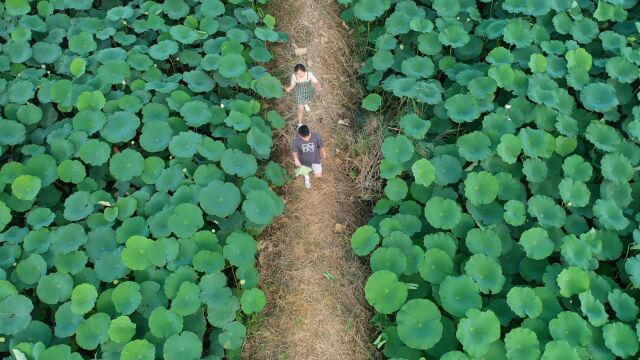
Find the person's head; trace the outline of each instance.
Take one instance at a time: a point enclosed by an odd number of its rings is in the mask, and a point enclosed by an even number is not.
[[[296,64],[294,67],[294,73],[295,73],[300,76],[303,76],[306,72],[306,67],[302,64]]]
[[[308,140],[308,139],[310,136],[310,130],[308,126],[306,125],[301,125],[298,129],[298,133],[303,139]]]

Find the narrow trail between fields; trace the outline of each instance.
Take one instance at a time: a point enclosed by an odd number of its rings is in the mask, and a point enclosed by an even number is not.
[[[317,360],[370,359],[370,314],[366,306],[363,289],[367,271],[352,252],[349,239],[351,232],[364,221],[361,203],[355,197],[355,184],[344,169],[346,152],[339,149],[350,142],[350,130],[348,126],[361,99],[356,67],[353,63],[351,36],[345,24],[340,20],[338,4],[333,0],[272,0],[269,12],[278,20],[277,29],[289,33],[291,42],[274,46],[275,63],[273,71],[287,85],[295,63],[305,63],[323,85],[323,90],[311,103],[311,112],[305,114],[305,122],[323,137],[330,157],[324,162],[325,178],[312,180],[312,190],[306,190],[300,178],[285,187],[283,194],[286,202],[286,211],[260,240],[259,268],[261,275],[261,286],[267,296],[267,308],[249,328],[249,334],[243,350],[243,358],[253,360]],[[287,119],[288,125],[279,135],[275,152],[277,158],[292,174],[294,166],[289,149],[296,131],[296,122],[293,101],[290,94],[276,105]]]

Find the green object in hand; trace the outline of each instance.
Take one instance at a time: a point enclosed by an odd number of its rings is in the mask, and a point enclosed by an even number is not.
[[[296,169],[295,174],[297,176],[304,176],[308,175],[312,172],[312,168],[308,167],[303,165]]]

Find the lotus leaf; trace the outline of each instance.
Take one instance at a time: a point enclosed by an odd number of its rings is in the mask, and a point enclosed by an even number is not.
[[[224,246],[223,251],[224,257],[228,259],[231,264],[238,267],[247,266],[253,264],[255,260],[254,258],[257,251],[257,243],[250,235],[236,232],[230,235],[227,239],[227,244]]]
[[[407,268],[407,258],[401,249],[394,247],[382,247],[375,250],[371,255],[370,266],[373,272],[384,270],[387,270],[392,272],[399,276],[405,272]]]
[[[400,309],[407,299],[408,293],[406,285],[398,280],[397,275],[392,272],[385,270],[381,270],[372,274],[367,281],[365,287],[365,295],[367,302],[375,308],[379,312],[386,314],[390,314]]]
[[[382,104],[382,98],[377,94],[370,94],[362,100],[362,107],[369,111],[370,111],[374,112],[379,110]]]
[[[475,282],[467,275],[461,275],[456,277],[452,276],[447,276],[441,284],[439,289],[440,305],[450,314],[457,317],[461,317],[471,309],[480,309],[482,302],[479,292],[479,289]]]
[[[114,155],[109,162],[109,170],[113,177],[120,181],[130,181],[134,178],[140,176],[143,172],[145,165],[144,157],[137,151],[130,149],[126,149],[121,152]]]
[[[177,205],[172,214],[168,219],[168,226],[175,235],[181,238],[188,238],[197,232],[204,224],[202,210],[196,205],[188,203]]]
[[[414,151],[414,147],[411,141],[405,135],[399,135],[395,137],[389,137],[383,142],[382,147],[382,151],[385,158],[390,161],[397,162],[405,162],[409,160],[413,157]]]
[[[80,347],[86,350],[94,350],[101,344],[107,341],[108,337],[108,331],[111,320],[108,314],[98,312],[92,315],[80,323],[76,331],[76,341]]]
[[[415,349],[421,349],[425,350],[431,348],[439,342],[442,336],[443,328],[441,321],[441,314],[437,306],[432,301],[421,299],[409,300],[397,313],[398,333],[399,338],[408,346]]]
[[[454,264],[449,254],[438,248],[431,248],[426,251],[422,260],[419,266],[419,272],[421,277],[432,284],[439,284],[449,275],[453,274],[453,270]]]
[[[617,318],[624,322],[629,322],[633,321],[637,317],[639,310],[638,306],[635,304],[635,300],[630,296],[626,293],[618,289],[616,289],[609,293],[607,298],[611,306],[614,310],[616,314]]]
[[[226,349],[235,350],[233,349],[238,349],[242,346],[242,342],[246,335],[246,330],[245,326],[238,322],[233,321],[223,327],[224,332],[221,333],[218,339],[219,343]]]
[[[26,258],[18,263],[15,270],[16,276],[24,283],[30,285],[36,284],[40,279],[43,276],[47,273],[47,265],[43,257],[37,254],[31,254]]]
[[[523,232],[520,238],[520,243],[528,257],[537,260],[545,259],[551,255],[554,249],[554,245],[549,236],[547,230],[538,227],[534,227]]]
[[[119,316],[111,321],[108,329],[108,333],[109,339],[115,342],[121,343],[129,341],[135,334],[136,324],[131,321],[129,317],[125,316]]]
[[[480,107],[476,99],[469,95],[457,94],[447,99],[444,105],[447,111],[447,115],[455,122],[459,123],[468,122],[472,122],[480,116]]]
[[[416,139],[421,139],[425,137],[431,126],[431,122],[427,120],[424,120],[414,114],[410,114],[402,117],[400,121],[400,125],[406,135],[412,137]]]
[[[440,197],[433,197],[425,204],[425,216],[426,218],[432,226],[443,229],[452,229],[459,223],[462,215],[461,207],[453,200]]]
[[[71,296],[71,311],[75,314],[82,315],[92,310],[95,304],[98,294],[96,289],[93,285],[86,283],[78,285],[73,289]]]
[[[490,148],[491,142],[489,137],[483,133],[478,131],[475,131],[458,138],[457,142],[459,154],[467,161],[472,162],[483,160],[489,157],[491,153]]]
[[[15,294],[11,294],[0,300],[0,334],[7,335],[14,335],[27,328],[27,327],[31,321],[31,313],[34,307],[30,299],[22,295]]]
[[[173,335],[180,333],[183,327],[183,318],[178,315],[174,312],[163,307],[156,307],[151,313],[149,320],[149,329],[154,336],[160,338],[167,338]]]
[[[357,255],[362,256],[370,254],[380,242],[380,237],[377,233],[375,228],[371,226],[364,226],[357,229],[353,234],[351,240],[352,247]]]
[[[266,297],[264,293],[259,289],[255,288],[246,291],[242,294],[241,301],[241,307],[243,312],[247,314],[257,313],[263,310],[265,306],[266,302]]]
[[[245,178],[255,175],[257,168],[257,163],[255,158],[251,155],[242,152],[236,149],[226,149],[222,154],[220,162],[223,169],[227,174],[239,176]]]
[[[120,356],[120,360],[155,360],[155,349],[154,345],[146,340],[134,340],[124,345]]]
[[[535,332],[527,328],[521,327],[511,330],[505,337],[505,342],[506,356],[508,360],[538,360],[541,354],[539,341]]]
[[[40,191],[42,182],[41,179],[35,176],[27,175],[19,175],[13,182],[11,186],[12,194],[18,199],[28,201],[34,200]]]
[[[606,347],[616,355],[622,358],[627,358],[634,355],[638,352],[639,348],[637,334],[628,325],[618,322],[613,322],[603,326],[603,336]]]
[[[279,80],[271,75],[262,76],[256,83],[255,88],[256,92],[261,96],[268,99],[282,98],[283,94],[283,89],[282,85]]]
[[[536,294],[533,289],[524,287],[512,287],[507,294],[507,303],[509,307],[517,316],[522,317],[537,318],[541,313],[543,308],[543,304],[540,298]]]
[[[354,5],[354,15],[361,20],[370,21],[374,20],[380,16],[386,11],[388,10],[391,5],[390,0],[358,0]]]
[[[466,352],[474,356],[480,357],[487,353],[491,344],[500,338],[500,324],[498,318],[491,310],[483,312],[476,309],[471,309],[466,313],[467,318],[462,318],[459,324],[456,332],[456,336],[461,343]]]
[[[494,176],[490,173],[485,171],[474,173],[469,173],[464,183],[465,185],[465,194],[467,198],[472,204],[477,205],[488,204],[494,201],[498,193],[498,182]]]
[[[575,294],[578,294],[589,289],[590,281],[588,274],[583,270],[579,268],[575,267],[568,267],[560,272],[557,278],[557,282],[560,289],[560,294],[565,297],[569,297]]]
[[[201,358],[203,349],[201,339],[194,332],[185,331],[180,334],[173,335],[166,340],[163,349],[163,355],[165,360],[196,360]]]
[[[502,269],[499,263],[494,258],[481,254],[475,254],[469,258],[465,265],[465,273],[475,281],[482,293],[493,293],[495,294],[500,292],[506,280],[502,273]]]

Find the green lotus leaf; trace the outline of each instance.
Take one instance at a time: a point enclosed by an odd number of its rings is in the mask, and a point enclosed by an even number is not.
[[[247,67],[243,56],[235,54],[228,54],[223,56],[219,59],[218,66],[218,70],[222,76],[229,78],[234,78],[238,77],[247,71]]]
[[[515,19],[509,22],[504,28],[503,31],[504,41],[510,45],[514,45],[518,48],[524,48],[530,45],[534,39],[533,35],[531,31],[531,26],[529,22],[525,20]]]
[[[238,111],[232,110],[229,115],[225,120],[225,124],[233,128],[237,131],[245,131],[251,127],[251,118],[246,114]]]
[[[382,145],[382,151],[385,158],[391,161],[398,162],[405,162],[409,160],[413,157],[414,151],[414,147],[411,141],[405,135],[399,135],[395,137],[390,137],[386,138]]]
[[[618,106],[619,102],[616,96],[616,91],[611,85],[604,83],[591,83],[583,88],[580,94],[580,99],[584,107],[588,110],[598,112],[606,112],[614,109]]]
[[[242,295],[241,300],[241,305],[242,311],[246,314],[251,314],[260,312],[264,309],[266,302],[266,297],[264,293],[259,289],[255,288],[245,291]]]
[[[565,297],[569,297],[573,295],[578,294],[589,289],[590,279],[586,271],[576,267],[571,266],[564,269],[558,274],[557,279],[557,283],[560,289],[560,294]]]
[[[201,303],[200,298],[200,288],[196,284],[189,282],[185,282],[181,284],[175,297],[172,301],[171,310],[177,314],[181,316],[187,316],[196,313],[200,308]]]
[[[12,183],[11,188],[13,196],[20,200],[29,201],[34,200],[40,191],[42,182],[41,183],[41,179],[35,176],[27,175],[19,175]]]
[[[282,85],[278,79],[271,75],[264,75],[256,82],[255,87],[256,92],[261,96],[268,99],[278,99],[282,98],[283,94],[283,89]]]
[[[494,201],[498,193],[498,182],[494,176],[490,173],[485,171],[469,173],[464,181],[465,187],[465,195],[470,202],[475,205],[489,204]]]
[[[10,223],[12,218],[13,218],[11,215],[11,211],[4,202],[0,201],[0,231],[1,231]],[[31,223],[29,216],[27,216],[27,222],[35,229],[39,228],[38,227],[37,225]],[[50,220],[53,221],[53,219]]]
[[[530,128],[522,128],[518,135],[521,141],[524,154],[530,157],[535,157],[548,158],[552,156],[555,150],[555,138],[550,134],[544,131]]]
[[[558,187],[561,196],[563,200],[568,206],[577,207],[583,207],[588,205],[590,198],[591,193],[585,183],[571,179],[565,178],[560,183]]]
[[[246,178],[255,175],[257,168],[257,163],[255,157],[235,149],[226,149],[222,155],[220,161],[222,168],[227,174],[241,176],[239,177]]]
[[[110,159],[111,150],[110,146],[106,143],[95,139],[90,139],[80,147],[79,155],[81,160],[87,164],[95,166],[99,166],[106,163]]]
[[[225,264],[225,260],[223,256],[219,253],[206,250],[202,250],[195,254],[193,258],[193,264],[195,270],[207,273],[214,273],[222,270]]]
[[[523,164],[523,172],[526,177],[527,181],[531,183],[541,183],[547,178],[548,174],[548,168],[544,160],[537,158],[530,158],[525,160]]]
[[[443,250],[436,248],[431,248],[426,251],[422,260],[419,266],[419,272],[421,277],[430,283],[435,284],[439,284],[449,275],[453,275],[453,262],[449,254]]]
[[[377,233],[375,228],[371,226],[367,225],[359,228],[353,233],[351,240],[352,247],[356,254],[360,256],[364,256],[370,254],[380,242],[380,237]]]
[[[163,351],[164,360],[197,360],[201,358],[203,349],[202,348],[202,341],[194,332],[185,331],[180,334],[175,334],[168,338],[164,344]]]
[[[629,325],[618,322],[613,322],[603,326],[603,336],[606,347],[616,355],[622,358],[627,358],[636,354],[639,350],[638,339],[636,332],[632,330]]]
[[[390,8],[391,4],[390,0],[359,0],[354,3],[353,10],[355,16],[359,19],[366,21],[370,21],[374,20],[379,17],[383,14]]]
[[[544,227],[556,227],[558,228],[564,225],[566,218],[566,212],[550,198],[543,195],[535,195],[528,200],[528,212],[537,219],[539,224]]]
[[[623,57],[613,57],[609,58],[606,64],[606,70],[609,75],[613,78],[617,80],[622,83],[631,83],[637,79],[640,75],[640,72],[637,65],[628,60]]]
[[[58,166],[57,172],[60,179],[65,182],[71,183],[78,184],[84,180],[86,176],[86,170],[84,166],[80,161],[76,160],[63,160]]]
[[[168,123],[159,121],[155,121],[144,124],[140,138],[140,145],[145,151],[152,152],[159,152],[167,149],[171,141],[174,132]]]
[[[32,319],[31,314],[34,307],[30,299],[22,295],[13,294],[5,297],[0,301],[0,334],[7,335],[14,335],[27,328]]]
[[[374,69],[380,71],[384,71],[392,67],[394,63],[394,58],[393,54],[389,51],[377,51],[375,55],[373,55],[371,59],[372,61],[372,65]],[[374,100],[381,100],[378,95]],[[381,101],[377,101],[378,105]],[[364,101],[363,106],[364,108]],[[376,94],[370,94],[375,95]],[[373,111],[375,110],[370,110]]]
[[[450,25],[443,29],[438,36],[438,40],[445,46],[450,46],[453,48],[460,48],[466,45],[471,39],[469,35],[465,29],[461,26],[457,25]]]
[[[79,77],[83,75],[85,73],[86,69],[86,60],[80,57],[76,57],[78,58],[73,59],[70,64],[69,67],[70,73],[75,77]]]
[[[264,191],[251,191],[246,196],[246,198],[242,205],[243,212],[249,220],[258,225],[266,225],[272,223],[274,219],[279,213],[279,206],[274,198]]]
[[[496,294],[500,292],[506,280],[502,273],[502,269],[499,263],[494,258],[481,254],[475,254],[469,258],[465,265],[465,273],[475,281],[482,293],[492,293]]]
[[[459,351],[450,351],[446,353],[441,357],[440,356],[440,360],[467,360],[471,359],[464,353]]]
[[[457,142],[458,148],[458,154],[468,161],[473,162],[486,159],[490,156],[491,152],[490,148],[491,144],[490,138],[482,132],[478,131],[475,131],[458,138]]]
[[[615,151],[618,147],[622,140],[618,132],[614,128],[607,125],[601,122],[593,121],[587,128],[585,137],[599,149],[605,151]]]
[[[554,250],[554,244],[551,240],[546,229],[535,227],[527,230],[522,233],[519,242],[528,257],[535,260],[541,260],[550,256]]]
[[[399,178],[393,178],[388,180],[384,190],[385,195],[392,201],[400,201],[404,199],[408,193],[408,187],[405,181]]]
[[[577,155],[573,155],[566,158],[563,163],[562,168],[566,177],[574,179],[579,181],[586,182],[590,180],[593,173],[593,169],[590,163],[586,162],[581,156]]]
[[[435,169],[435,183],[439,185],[445,185],[457,182],[460,178],[462,174],[462,167],[458,159],[452,156],[448,155],[442,155],[431,159],[431,162]]]
[[[273,145],[273,141],[272,137],[270,133],[266,133],[262,131],[256,127],[252,127],[247,134],[247,142],[253,151],[254,151],[259,155],[265,157],[269,157]]]
[[[377,249],[371,254],[370,265],[372,272],[384,270],[390,271],[399,276],[405,272],[407,268],[407,258],[401,249],[394,247],[382,247]]]
[[[484,312],[476,309],[470,309],[466,314],[466,318],[461,319],[456,332],[456,336],[462,344],[465,351],[473,356],[480,357],[487,353],[491,344],[500,338],[500,323],[496,315],[490,310]]]
[[[178,158],[190,158],[194,156],[197,151],[202,141],[202,135],[190,130],[181,132],[176,136],[172,138],[169,144],[169,150],[171,154]]]
[[[152,311],[148,321],[150,330],[153,335],[158,338],[167,338],[181,332],[183,328],[183,318],[171,310],[168,310],[161,306],[156,308]]]
[[[73,289],[71,296],[71,311],[75,314],[82,315],[92,310],[95,304],[98,294],[96,289],[93,285],[86,283],[78,285]]]
[[[207,214],[216,216],[222,218],[224,218],[234,213],[242,201],[240,190],[236,186],[231,183],[225,183],[215,180],[201,190],[199,196],[200,206]]]
[[[635,303],[634,299],[626,293],[618,289],[615,289],[609,293],[607,298],[617,317],[619,319],[624,322],[631,322],[635,320],[639,312],[639,308]]]
[[[44,303],[52,305],[69,300],[73,289],[73,280],[70,275],[59,273],[52,273],[39,278],[36,293],[39,299]]]
[[[487,229],[479,229],[475,228],[467,231],[465,242],[469,251],[474,254],[483,254],[497,259],[502,254],[502,244],[497,234],[493,230]]]
[[[54,332],[56,336],[62,338],[69,337],[75,334],[78,325],[83,319],[83,317],[72,312],[71,307],[73,302],[67,302],[59,306],[55,313],[55,327]]]
[[[585,346],[591,342],[592,335],[587,322],[576,313],[568,311],[563,311],[557,315],[557,317],[549,322],[549,326],[550,334],[557,340],[563,340],[574,346]]]
[[[234,321],[227,324],[223,327],[223,332],[219,336],[218,340],[221,345],[226,349],[232,350],[239,349],[242,345],[244,339],[246,335],[246,327],[238,322]]]
[[[8,0],[5,4],[6,13],[10,16],[20,16],[28,14],[31,9],[29,3],[25,0]]]
[[[97,42],[93,39],[93,35],[87,32],[81,32],[68,38],[68,42],[69,50],[78,54],[82,56],[87,55],[91,52],[95,51],[97,47]]]
[[[406,59],[402,62],[401,67],[403,73],[407,76],[413,78],[427,78],[433,75],[435,69],[433,63],[431,59],[427,57],[417,56]]]
[[[632,179],[634,171],[630,161],[622,154],[616,154],[610,153],[603,156],[601,160],[601,164],[602,174],[604,178],[615,183],[626,183]]]
[[[625,217],[622,209],[611,199],[597,199],[593,208],[593,213],[604,228],[612,230],[624,230],[629,224],[629,220]]]
[[[594,40],[598,36],[599,32],[598,24],[590,18],[587,17],[578,19],[571,24],[570,32],[574,39],[579,43],[583,44],[587,44]]]
[[[568,235],[562,238],[563,241],[561,247],[561,253],[565,261],[570,265],[579,267],[585,269],[591,269],[593,262],[593,251],[591,246],[587,242],[582,239],[580,239],[574,235]]]
[[[248,266],[254,264],[257,251],[257,242],[250,235],[237,232],[233,232],[227,239],[227,243],[223,248],[223,256],[233,265],[239,267]]]
[[[136,324],[130,320],[129,316],[119,316],[111,321],[108,330],[108,335],[110,340],[118,343],[122,343],[127,342],[132,339],[135,334],[136,328]]]
[[[15,272],[19,280],[26,284],[31,285],[38,283],[41,277],[47,273],[47,265],[43,257],[37,254],[31,254],[26,258],[22,260],[18,263],[16,267]]]
[[[146,340],[134,340],[125,344],[120,355],[120,360],[154,360],[156,351],[154,345]]]
[[[385,314],[390,314],[400,309],[407,299],[408,294],[408,290],[406,285],[398,280],[397,275],[392,272],[385,270],[381,270],[372,274],[367,281],[365,287],[365,295],[367,302],[379,312]]]
[[[431,126],[431,122],[426,120],[422,119],[415,114],[410,114],[402,117],[400,121],[400,125],[406,135],[412,137],[416,139],[423,139],[429,130]]]
[[[85,91],[78,96],[76,107],[77,107],[79,111],[86,110],[99,111],[103,109],[106,103],[106,100],[103,94],[99,91]]]
[[[506,299],[510,309],[518,316],[523,318],[527,317],[532,318],[536,318],[541,314],[543,307],[542,301],[536,294],[533,289],[524,287],[514,287],[509,290]]]
[[[137,151],[130,149],[126,149],[121,152],[114,155],[109,162],[109,171],[114,178],[120,181],[130,181],[134,178],[139,176],[144,172],[145,162],[143,156]]]
[[[111,295],[111,300],[117,312],[122,315],[131,315],[138,307],[142,299],[140,292],[140,287],[138,283],[126,281],[117,285],[114,289]]]
[[[183,44],[191,44],[198,40],[199,36],[197,32],[191,28],[187,26],[183,25],[176,25],[169,28],[169,32],[173,39]]]
[[[174,234],[180,238],[186,238],[190,237],[198,231],[204,224],[202,210],[196,205],[188,203],[177,205],[167,222],[169,228]]]
[[[382,104],[382,99],[380,95],[376,94],[370,94],[362,100],[362,107],[367,110],[370,111],[374,112],[379,110]]]
[[[519,201],[514,200],[510,200],[505,203],[504,207],[505,211],[504,215],[504,219],[507,224],[514,226],[519,226],[525,223],[526,219],[526,215],[525,204]]]
[[[538,360],[541,354],[539,341],[535,332],[527,328],[522,327],[518,327],[506,334],[505,339],[506,358],[509,360]]]
[[[140,125],[140,119],[134,114],[130,112],[118,111],[107,117],[107,122],[103,128],[100,131],[101,136],[107,141],[111,143],[116,143],[129,141],[135,137],[137,129]]]
[[[55,218],[55,214],[48,208],[34,208],[28,213],[27,218],[27,223],[35,230],[40,229],[49,225],[53,222]],[[8,208],[4,207],[5,210],[3,210],[3,203],[0,203],[0,232],[4,225],[8,224],[11,219],[11,216]]]
[[[446,100],[445,105],[444,105],[447,111],[447,115],[455,122],[460,123],[467,122],[471,122],[480,116],[480,107],[476,99],[472,95],[456,94]]]
[[[587,72],[591,69],[592,65],[592,56],[584,49],[579,47],[572,50],[567,51],[565,55],[567,62],[567,66],[569,70],[575,70]]]
[[[168,59],[172,55],[176,54],[179,49],[177,42],[170,40],[163,40],[154,45],[149,48],[149,56],[154,59],[162,61]]]
[[[491,99],[494,95],[497,88],[497,84],[496,81],[489,77],[479,77],[470,81],[467,86],[469,89],[472,96],[477,99]]]
[[[16,114],[18,119],[22,124],[29,125],[37,124],[41,120],[43,116],[43,112],[38,106],[28,103],[27,104],[21,105],[18,109]]]
[[[135,235],[126,240],[126,246],[122,252],[122,261],[127,268],[134,270],[143,270],[150,266],[151,264],[148,254],[152,251],[154,241],[141,236]]]
[[[548,63],[547,59],[544,55],[540,54],[531,54],[528,65],[532,72],[535,73],[545,73],[547,70]]]
[[[580,302],[580,308],[583,315],[587,317],[591,325],[598,327],[603,325],[608,322],[608,316],[605,310],[604,306],[599,300],[594,297],[590,291],[586,291],[578,295]]]
[[[420,159],[413,164],[411,168],[416,183],[421,185],[427,187],[435,180],[435,168],[429,160],[425,159]]]
[[[477,284],[468,275],[462,275],[458,276],[447,276],[441,284],[439,289],[440,305],[450,314],[456,317],[462,317],[471,309],[478,309],[482,306],[482,302]]]
[[[6,145],[11,146],[20,144],[25,141],[26,137],[26,129],[24,125],[15,121],[9,120],[0,119],[0,145]]]
[[[212,115],[207,104],[201,101],[193,101],[185,103],[180,110],[180,113],[185,120],[187,124],[192,127],[198,127],[203,125],[209,122]]]
[[[424,350],[429,349],[436,345],[442,337],[443,330],[443,326],[441,322],[441,314],[438,308],[433,302],[423,299],[415,299],[407,302],[398,312],[396,317],[398,326],[398,336],[403,343],[414,349],[420,349]]]
[[[435,227],[443,229],[451,229],[459,223],[462,214],[461,209],[456,202],[450,199],[446,199],[441,197],[432,197],[427,203],[425,207],[425,215],[430,224]]]
[[[88,318],[82,321],[78,326],[75,339],[78,345],[85,350],[94,350],[101,344],[102,344],[108,340],[108,331],[111,320],[108,314],[98,312],[92,315]]]

